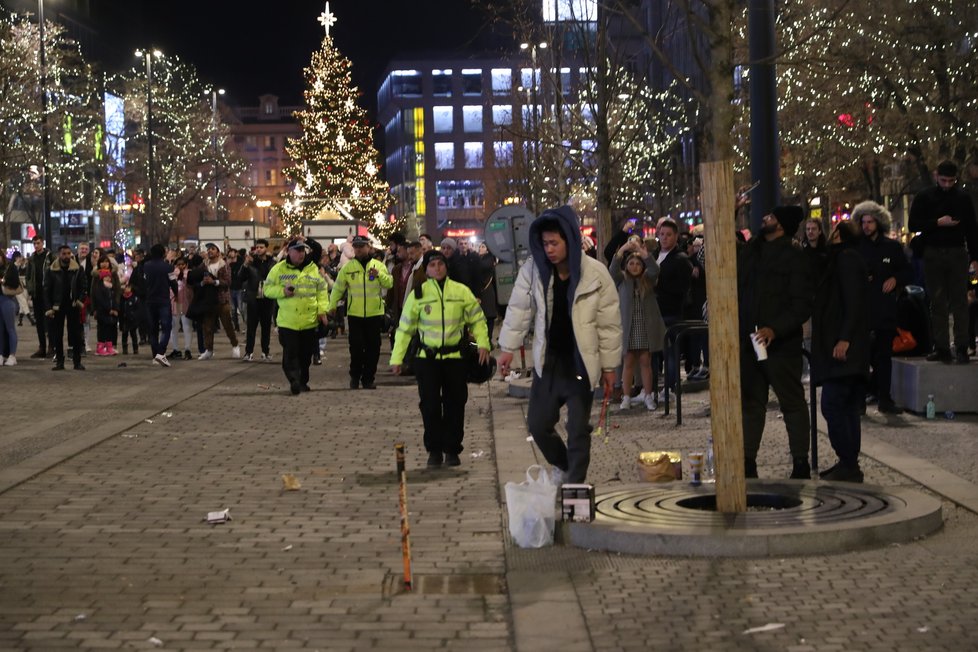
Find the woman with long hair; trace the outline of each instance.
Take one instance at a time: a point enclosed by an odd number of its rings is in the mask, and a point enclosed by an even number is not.
[[[650,255],[639,238],[630,239],[618,249],[609,266],[610,272],[618,287],[623,340],[622,399],[619,409],[626,410],[633,405],[645,405],[650,412],[658,407],[652,385],[651,353],[663,351],[665,332],[665,325],[659,308],[654,289],[659,272],[659,267],[655,258]],[[636,361],[640,370],[643,390],[632,399],[631,392]]]

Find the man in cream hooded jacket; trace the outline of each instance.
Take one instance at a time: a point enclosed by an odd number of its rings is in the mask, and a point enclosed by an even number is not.
[[[546,459],[554,468],[555,482],[581,483],[585,481],[590,457],[590,415],[594,388],[601,381],[607,396],[611,393],[617,365],[621,362],[621,327],[617,289],[606,267],[596,260],[582,255],[580,222],[572,208],[565,206],[543,212],[530,226],[529,241],[532,258],[521,269],[513,290],[499,338],[501,353],[497,360],[501,375],[507,375],[514,353],[522,344],[532,325],[534,370],[527,419],[528,429]],[[566,404],[568,408],[567,445],[554,430],[561,407]]]

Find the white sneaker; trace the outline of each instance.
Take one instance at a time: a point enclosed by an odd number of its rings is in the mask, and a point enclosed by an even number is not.
[[[17,365],[17,361],[15,355],[11,355],[5,359],[3,363],[6,366],[15,366]]]
[[[5,358],[1,356],[0,357],[0,366],[4,366],[5,364]]]
[[[170,367],[171,365],[167,357],[163,354],[158,354],[154,356],[154,361],[158,364],[163,367]]]
[[[246,353],[242,359],[245,362],[252,362],[254,358],[253,354],[251,353]]]
[[[266,362],[271,360],[272,358],[270,354],[262,353],[261,356],[261,361]]]
[[[656,403],[661,403],[665,402],[665,390],[661,390],[656,397]],[[675,399],[674,392],[670,392],[668,399],[669,403],[673,403]]]
[[[631,405],[631,398],[625,394],[622,399],[619,409],[622,410],[626,410],[630,409]]]
[[[633,406],[644,405],[647,395],[643,389],[639,394],[631,398],[631,403]]]
[[[240,359],[241,357],[241,352],[240,345],[239,345],[232,347],[232,358],[236,359]]]
[[[645,396],[644,402],[646,407],[648,411],[655,411],[657,408],[657,403],[654,395],[650,394]]]
[[[198,356],[198,360],[208,360],[212,358],[214,353],[210,350],[206,350]]]

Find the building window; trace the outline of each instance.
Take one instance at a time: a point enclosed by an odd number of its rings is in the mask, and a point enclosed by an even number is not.
[[[504,126],[512,124],[512,105],[494,105],[492,108],[492,118],[494,126]]]
[[[478,169],[483,167],[483,144],[480,142],[465,142],[463,146],[464,147],[465,163],[465,168],[474,169]]]
[[[391,73],[392,87],[392,92],[395,97],[418,96],[422,95],[422,77],[420,72],[416,70],[396,70]]]
[[[454,143],[434,143],[435,161],[435,168],[438,170],[447,170],[454,169],[454,155],[455,147]]]
[[[453,107],[449,106],[434,106],[432,109],[433,131],[436,133],[451,133],[453,130]]]
[[[276,171],[272,169],[266,169],[265,172],[265,185],[276,185]]]
[[[497,68],[491,70],[492,86],[492,91],[494,95],[508,95],[512,89],[512,69]]]
[[[540,84],[541,73],[540,69],[523,68],[521,71],[521,86],[523,90],[531,90],[535,87],[539,88]]]
[[[267,151],[275,150],[276,145],[274,136],[263,136],[263,148]]]
[[[245,138],[245,150],[258,150],[258,145],[257,136],[253,135],[246,135]]]
[[[265,102],[264,105],[264,111],[265,115],[274,115],[274,102]]]
[[[495,141],[493,144],[494,160],[496,167],[507,167],[512,165],[513,161],[513,143],[510,141]]]
[[[464,95],[481,95],[482,91],[482,69],[464,69],[461,71],[462,77],[462,87]]]
[[[436,182],[436,199],[439,209],[451,209],[480,208],[484,206],[484,191],[482,182],[475,180],[451,180]]]
[[[481,133],[483,130],[483,108],[480,106],[462,106],[463,120],[463,130],[467,133]]]
[[[596,21],[598,0],[545,0],[543,4],[543,20],[548,23],[555,22],[592,22]]]
[[[451,96],[452,69],[445,69],[443,70],[432,70],[432,92],[434,96]]]

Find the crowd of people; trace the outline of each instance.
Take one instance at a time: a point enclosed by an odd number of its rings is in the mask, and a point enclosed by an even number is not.
[[[415,376],[429,466],[458,465],[463,448],[466,384],[473,366],[488,367],[498,315],[495,259],[483,245],[447,237],[438,243],[425,233],[414,242],[397,233],[378,251],[364,235],[325,245],[299,236],[273,252],[265,239],[246,250],[226,249],[208,242],[201,252],[135,248],[130,258],[82,244],[49,252],[38,237],[28,258],[16,251],[0,270],[0,359],[5,367],[17,365],[17,330],[26,318],[37,331],[39,347],[29,358],[53,360],[55,371],[63,371],[68,354],[75,370],[84,370],[83,355],[114,356],[138,353],[142,345],[159,367],[169,367],[173,359],[213,359],[219,332],[226,336],[231,359],[271,360],[270,335],[277,331],[284,373],[293,396],[310,390],[310,367],[321,363],[328,339],[344,333],[349,341],[349,389],[375,390],[383,334],[389,334],[393,372]],[[899,299],[922,267],[932,327],[917,336],[930,344],[928,361],[968,364],[975,345],[974,277],[978,252],[978,226],[970,197],[956,186],[957,168],[947,161],[937,168],[937,185],[914,197],[908,227],[920,235],[906,247],[891,237],[892,218],[884,205],[864,201],[826,234],[820,219],[806,219],[800,206],[777,206],[764,216],[759,234],[739,243],[737,269],[745,475],[757,478],[757,457],[765,425],[769,390],[776,394],[789,440],[793,479],[809,479],[809,414],[803,378],[821,387],[821,409],[838,462],[822,478],[859,482],[860,418],[869,402],[886,414],[900,411],[891,394],[892,345],[901,325]],[[638,405],[652,412],[676,388],[684,365],[687,382],[709,379],[709,354],[705,332],[687,339],[681,360],[663,355],[667,328],[682,321],[707,319],[705,244],[702,235],[681,233],[680,225],[665,217],[656,224],[655,238],[644,238],[632,218],[604,246],[605,266],[570,206],[545,211],[529,226],[530,259],[520,268],[498,335],[498,370],[507,377],[515,354],[532,338],[532,376],[527,427],[559,481],[584,482],[588,471],[593,393],[598,385],[626,411]],[[554,429],[563,406],[567,408],[566,443]],[[652,377],[661,369],[664,387],[657,392]],[[238,336],[244,323],[244,352]]]

